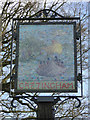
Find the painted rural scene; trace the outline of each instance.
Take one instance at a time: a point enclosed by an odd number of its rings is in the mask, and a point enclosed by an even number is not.
[[[57,81],[61,82],[65,81],[74,82],[74,28],[73,24],[68,24],[70,25],[64,24],[66,25],[58,24],[60,25],[55,24],[51,24],[49,25],[19,25],[19,58],[18,77],[18,81],[28,82],[32,81],[36,82],[35,81],[41,82],[48,81],[52,82]]]

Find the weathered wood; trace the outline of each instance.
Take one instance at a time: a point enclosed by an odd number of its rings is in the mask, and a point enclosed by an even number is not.
[[[51,102],[42,102],[38,103],[38,111],[37,116],[38,120],[54,120],[54,116],[53,107],[53,103]]]
[[[54,114],[54,109],[53,108],[54,104],[57,104],[55,103],[59,100],[55,101],[57,100],[54,100],[54,97],[50,97],[49,95],[49,97],[47,96],[39,97],[41,96],[37,97],[37,99],[33,98],[33,100],[38,106],[37,116],[37,120],[54,120],[55,115]]]

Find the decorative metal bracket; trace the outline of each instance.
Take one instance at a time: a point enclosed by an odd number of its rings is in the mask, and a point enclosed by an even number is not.
[[[13,98],[11,102],[11,106],[14,108],[18,107],[15,105],[14,106],[14,101],[17,100],[20,104],[25,105],[27,105],[31,110],[31,106],[33,106],[32,110],[33,109],[37,114],[38,112],[37,105],[41,106],[40,105],[42,106],[43,104],[47,106],[47,108],[49,103],[51,105],[52,103],[52,111],[54,112],[53,116],[55,113],[55,112],[61,104],[62,104],[66,101],[70,99],[76,99],[78,103],[79,104],[75,106],[75,108],[79,108],[81,105],[81,100],[79,98],[70,96],[71,97],[66,98],[62,101],[60,97],[53,97],[55,96],[47,97],[46,95],[46,99],[44,95],[44,99],[42,96],[43,99],[39,100],[41,99],[37,100],[38,97],[33,97],[29,99],[26,99],[31,96],[29,95],[27,96],[18,96]],[[54,105],[58,102],[61,101],[58,106],[54,108],[53,105]],[[24,100],[27,102],[29,103],[22,102]],[[34,101],[35,104],[34,104],[30,101]],[[21,99],[23,100],[20,100]]]
[[[79,98],[71,96],[72,97],[69,97],[62,101],[61,101],[60,105],[61,104],[65,101],[71,99],[76,99],[78,101],[78,105],[74,107],[79,108],[81,106],[81,102]]]
[[[35,20],[79,20],[80,25],[79,23],[80,30],[77,32],[76,33],[76,39],[79,40],[80,38],[80,55],[81,65],[80,63],[81,67],[80,65],[81,71],[81,73],[78,74],[77,79],[77,80],[81,82],[81,85],[82,87],[82,62],[81,47],[81,28],[80,17],[65,17],[50,9],[45,9],[41,10],[29,17],[25,18],[13,18],[12,25],[13,38],[16,39],[16,37],[17,37],[15,32],[13,31],[14,21],[18,21],[22,20],[23,21],[28,20],[26,21]],[[24,103],[20,101],[20,99],[24,100],[28,102],[29,105],[30,103],[29,108],[31,104],[32,105],[33,104],[29,101],[33,101],[36,97],[25,94],[28,96],[17,95],[13,96],[10,96],[13,98],[11,102],[11,106],[15,108],[16,107],[18,106],[14,105],[14,101],[16,100],[22,104],[23,105],[27,105],[27,103]],[[57,101],[61,101],[60,104],[60,105],[66,101],[67,100],[72,99],[76,99],[78,103],[78,105],[74,107],[79,108],[81,106],[81,102],[79,98],[77,97],[82,97],[82,95],[83,94],[81,92],[81,95],[81,96],[53,96],[51,97],[56,97],[55,101],[54,99],[54,104],[58,103],[57,102]],[[15,74],[11,76],[11,83],[15,78]],[[61,98],[61,97],[65,98],[62,102],[60,98]],[[32,107],[36,110],[37,110],[35,106]],[[12,70],[11,68],[11,72],[12,74]],[[80,91],[82,92],[83,91],[82,90]],[[13,39],[12,42],[13,44]],[[11,60],[12,62],[12,57]],[[81,87],[81,89],[82,89],[83,88]]]
[[[79,40],[81,35],[81,31],[80,30],[76,32],[76,39]]]
[[[51,16],[50,17],[50,18],[54,18],[58,16],[59,17],[63,18],[65,17],[61,15],[51,9],[45,9],[38,11],[38,12],[31,16],[30,17],[30,18],[36,16],[36,18],[38,18],[42,16],[43,15],[47,18],[48,17],[50,12],[52,12]]]
[[[15,31],[13,34],[13,38],[16,40],[17,39],[17,35]]]
[[[29,96],[19,96],[13,97],[12,102],[11,100],[11,105],[14,109],[15,108],[18,106],[14,105],[14,101],[17,100],[20,104],[25,105],[27,105],[30,109],[32,105],[34,107],[32,108],[36,111],[37,111],[36,106],[33,105],[32,102],[29,102],[34,100],[28,98],[31,96],[27,95]],[[22,101],[25,100],[27,102],[29,103],[26,103]]]

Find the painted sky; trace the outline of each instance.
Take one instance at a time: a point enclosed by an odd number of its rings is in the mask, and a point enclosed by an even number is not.
[[[30,77],[32,77],[36,79],[38,76],[39,80],[47,80],[47,77],[49,77],[49,80],[55,80],[53,79],[62,80],[74,80],[74,38],[73,31],[74,33],[73,25],[64,25],[60,24],[56,25],[56,24],[54,25],[20,25],[19,40],[19,55],[20,53],[19,60],[19,79],[26,78],[24,79],[30,80]],[[40,65],[40,64],[46,64],[42,67]],[[66,69],[65,74],[60,74],[65,71]],[[47,59],[51,61],[49,63],[47,60]],[[52,66],[54,69],[51,71]],[[38,72],[36,74],[36,72],[38,68]],[[48,63],[48,65],[46,65],[47,61]],[[44,72],[46,73],[42,73],[42,71]],[[54,76],[57,75],[57,77]],[[26,75],[27,77],[27,78],[25,77]],[[40,66],[41,68],[38,67]],[[47,71],[49,72],[46,72]],[[37,74],[38,73],[40,74]]]

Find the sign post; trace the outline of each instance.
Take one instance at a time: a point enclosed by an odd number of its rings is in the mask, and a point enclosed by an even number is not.
[[[35,14],[35,18],[33,14],[30,18],[15,18],[13,19],[12,28],[12,32],[13,38],[12,43],[13,45],[13,40],[16,40],[16,54],[15,73],[13,77],[12,70],[12,66],[11,69],[11,83],[12,83],[14,79],[14,86],[15,94],[30,92],[49,93],[53,92],[64,93],[68,92],[72,93],[76,93],[77,91],[77,78],[78,80],[77,71],[77,43],[76,39],[81,40],[77,33],[76,28],[77,30],[77,25],[75,20],[79,20],[80,21],[79,17],[75,18],[75,17],[70,18],[59,15],[59,14],[52,10],[46,9],[40,11]],[[39,96],[37,97],[32,97],[34,102],[38,105],[38,110],[37,114],[38,120],[47,120],[49,119],[54,120],[55,116],[54,110],[53,107],[60,99],[60,97],[69,97],[63,101],[70,99],[71,98],[76,99],[79,103],[79,105],[75,107],[80,107],[81,103],[77,96]],[[29,96],[17,96],[17,95],[13,97],[12,104],[13,108],[13,101],[20,98],[24,99],[26,97],[31,97]],[[54,17],[59,16],[56,18],[48,18],[46,13],[49,12],[47,13],[53,12],[54,15],[55,13]],[[46,18],[42,18],[41,16],[42,14],[46,15]],[[82,59],[81,52],[81,48],[80,51],[80,60]],[[15,25],[16,30],[14,29],[13,31],[14,25],[14,21],[16,26]],[[82,66],[82,62],[80,63],[81,67],[81,71],[82,71]],[[81,41],[80,43],[80,49],[81,47]],[[80,76],[82,76],[82,72],[80,74]],[[82,77],[80,77],[81,79],[82,81]],[[39,16],[40,18],[36,17]],[[61,105],[63,102],[62,100]],[[12,57],[11,60],[12,62]]]
[[[55,104],[54,101],[55,103],[54,97],[38,97],[36,101],[34,98],[34,101],[38,106],[37,116],[38,120],[50,120],[48,119],[53,120],[54,120],[55,116],[53,105]]]

